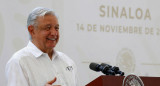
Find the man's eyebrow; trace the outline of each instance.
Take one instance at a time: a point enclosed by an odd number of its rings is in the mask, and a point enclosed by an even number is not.
[[[53,25],[55,26],[59,26],[59,24],[55,24],[57,25]]]
[[[48,27],[46,26],[51,26],[51,24],[45,24],[47,25],[43,25],[45,26]]]
[[[53,27],[57,27],[58,26],[59,28],[59,24],[51,25],[53,24],[47,24],[45,25],[44,26],[44,27],[53,26]]]

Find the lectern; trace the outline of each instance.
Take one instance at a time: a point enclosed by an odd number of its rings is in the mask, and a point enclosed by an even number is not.
[[[122,86],[123,82],[124,76],[113,76],[104,75],[100,76],[85,86]],[[160,77],[150,77],[142,76],[140,77],[144,84],[144,86],[160,86]]]

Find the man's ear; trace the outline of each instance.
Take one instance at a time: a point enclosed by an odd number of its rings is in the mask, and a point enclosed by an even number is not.
[[[34,34],[34,26],[30,25],[29,27],[28,25],[28,30],[31,36],[35,35]]]

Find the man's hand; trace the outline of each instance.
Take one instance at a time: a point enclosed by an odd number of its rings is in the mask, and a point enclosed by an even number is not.
[[[60,85],[52,85],[56,80],[56,76],[54,79],[48,82],[47,83],[45,86],[62,86]]]

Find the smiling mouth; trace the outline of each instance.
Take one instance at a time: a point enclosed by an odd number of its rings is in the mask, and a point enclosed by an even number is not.
[[[49,40],[55,41],[57,39],[55,38],[46,38]]]

